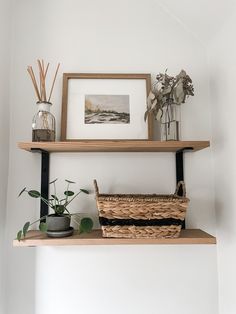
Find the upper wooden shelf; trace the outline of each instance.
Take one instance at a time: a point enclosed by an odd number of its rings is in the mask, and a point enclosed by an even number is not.
[[[128,140],[124,141],[118,140],[80,140],[82,141],[64,142],[22,142],[18,143],[18,147],[23,150],[30,151],[33,149],[37,149],[46,151],[51,152],[175,152],[182,149],[192,149],[193,151],[197,151],[205,148],[210,146],[210,141],[159,141],[137,140]]]
[[[216,244],[216,238],[205,232],[199,229],[185,229],[182,230],[179,238],[160,238],[136,239],[114,238],[103,238],[101,230],[94,230],[90,233],[78,235],[79,234],[75,234],[69,237],[63,238],[49,238],[43,233],[39,231],[29,231],[25,239],[20,241],[16,240],[13,241],[13,246],[18,247],[43,246],[57,246],[80,245],[130,245],[153,244],[180,244]]]

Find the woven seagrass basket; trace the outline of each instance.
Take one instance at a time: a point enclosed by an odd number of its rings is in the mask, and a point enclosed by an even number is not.
[[[175,193],[170,195],[163,195],[151,194],[147,195],[139,194],[100,194],[96,180],[94,180],[94,184],[95,188],[97,205],[99,214],[99,219],[102,229],[103,237],[124,238],[174,238],[179,237],[183,221],[184,221],[189,200],[186,196],[186,192],[185,185],[183,181],[178,182]],[[178,196],[178,191],[182,186],[183,196]]]

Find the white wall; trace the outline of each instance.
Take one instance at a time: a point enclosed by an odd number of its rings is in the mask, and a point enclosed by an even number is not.
[[[10,60],[9,56],[10,52],[10,23],[11,19],[10,4],[11,1],[5,0],[0,0],[0,70],[0,118],[0,145],[1,149],[0,154],[0,220],[0,313],[5,314],[5,297],[4,293],[5,277],[5,273],[4,269],[5,265],[5,248],[4,242],[5,230],[6,202],[7,187],[8,175],[8,163],[9,129],[9,64]]]
[[[173,313],[196,314],[218,313],[216,294],[217,279],[216,275],[215,246],[151,246],[104,246],[56,248],[40,248],[37,253],[36,300],[36,314],[53,313],[63,314],[66,312],[74,314],[80,312],[101,314],[106,313],[118,314],[122,313],[129,314],[160,313],[169,314]],[[47,271],[49,261],[57,261],[57,267],[50,267],[50,271]],[[60,268],[60,274],[57,273]],[[59,296],[63,294],[64,298]]]
[[[236,217],[236,195],[235,191],[236,187],[236,166],[235,123],[236,109],[234,99],[236,68],[235,56],[236,52],[235,30],[236,26],[236,8],[232,13],[231,17],[209,47],[210,82],[212,101],[213,131],[213,140],[215,171],[215,193],[216,203],[215,201],[217,224],[218,252],[219,276],[219,292],[220,314],[231,314],[235,313],[236,305],[234,284],[236,279],[236,272],[235,268],[236,260],[236,231],[234,222]]]
[[[73,314],[79,311],[89,313],[144,313],[148,307],[149,314],[160,312],[164,314],[175,313],[217,314],[216,250],[214,246],[184,246],[90,247],[27,249],[12,249],[9,244],[16,232],[29,217],[34,218],[38,213],[38,203],[26,198],[16,199],[19,190],[25,186],[39,188],[40,168],[40,159],[38,155],[19,151],[16,147],[16,141],[31,140],[31,120],[36,109],[33,90],[26,72],[26,66],[33,63],[38,57],[48,59],[54,65],[60,60],[62,64],[61,72],[124,72],[128,73],[151,72],[155,74],[168,68],[170,73],[177,74],[181,68],[186,69],[193,79],[197,95],[182,106],[183,123],[182,127],[183,139],[210,139],[210,116],[205,48],[160,8],[154,0],[145,1],[125,0],[116,1],[102,0],[97,1],[87,0],[36,1],[24,0],[15,2],[11,96],[11,109],[10,164],[8,202],[8,235],[9,251],[8,314],[35,314],[63,313],[67,311]],[[174,154],[123,153],[117,154],[93,153],[95,154],[52,154],[51,159],[51,178],[69,178],[78,182],[83,187],[92,189],[92,179],[97,178],[101,190],[105,192],[156,192],[171,193],[175,187]],[[188,227],[202,228],[209,232],[215,233],[211,155],[211,149],[186,155],[185,173],[188,192],[191,202],[187,218]],[[94,195],[81,198],[74,206],[75,210],[92,213],[96,213]],[[61,74],[55,88],[53,112],[58,122],[57,131],[60,128],[61,94]],[[18,289],[21,282],[24,282],[24,289]],[[62,180],[58,189],[63,189]]]

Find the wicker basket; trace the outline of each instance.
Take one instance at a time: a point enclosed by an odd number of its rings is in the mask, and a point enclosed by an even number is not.
[[[95,190],[100,223],[102,227],[103,237],[126,238],[174,238],[179,237],[182,225],[185,218],[186,211],[189,201],[186,197],[186,191],[184,182],[180,181],[177,185],[175,194],[169,195],[160,195],[152,194],[148,195],[136,194],[99,194],[98,186],[96,180],[94,180]],[[177,195],[180,188],[182,186],[183,193],[183,197]]]

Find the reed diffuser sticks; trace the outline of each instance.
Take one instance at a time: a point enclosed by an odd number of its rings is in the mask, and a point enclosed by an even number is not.
[[[39,75],[39,85],[37,82],[32,66],[27,66],[27,70],[31,78],[36,95],[39,102],[50,102],[51,98],[54,88],[55,83],[60,65],[60,63],[58,63],[54,77],[52,83],[49,94],[49,97],[47,97],[46,80],[47,75],[49,67],[49,63],[48,62],[45,68],[45,65],[44,60],[38,60],[40,59],[37,60]]]

